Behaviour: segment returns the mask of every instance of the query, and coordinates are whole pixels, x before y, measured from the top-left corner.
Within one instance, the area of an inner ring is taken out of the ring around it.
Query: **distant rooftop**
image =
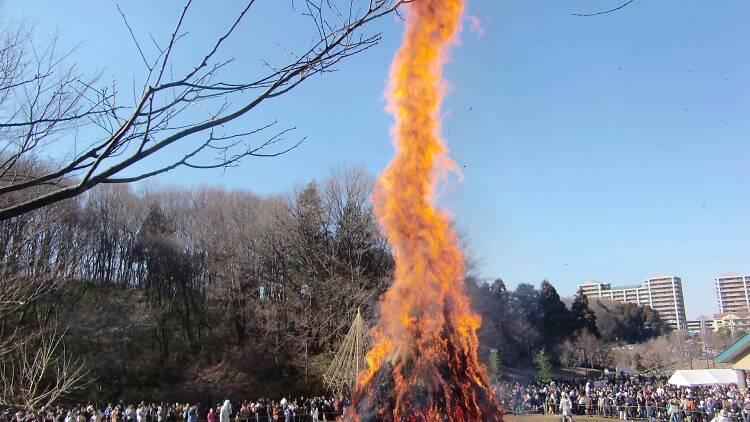
[[[659,279],[674,278],[679,278],[678,276],[665,274],[664,273],[660,273],[650,277],[649,280]]]
[[[736,312],[718,313],[714,315],[714,319],[722,319],[726,318],[731,319],[746,319],[750,318],[750,312],[749,312],[739,311],[741,312]]]
[[[718,276],[717,278],[721,279],[728,278],[736,278],[743,277],[743,275],[735,272],[728,272]]]
[[[629,290],[634,289],[638,289],[642,287],[642,285],[638,284],[632,284],[632,285],[612,286],[612,290],[625,290],[625,289]]]
[[[644,283],[638,284],[633,284],[614,286],[610,283],[606,283],[593,280],[586,280],[577,286],[608,286],[612,290],[627,290],[638,289],[644,287]],[[663,274],[657,274],[647,279],[648,280],[658,280],[675,278],[679,279],[678,276]]]
[[[593,280],[587,280],[580,284],[580,286],[589,285],[602,285],[607,284]]]

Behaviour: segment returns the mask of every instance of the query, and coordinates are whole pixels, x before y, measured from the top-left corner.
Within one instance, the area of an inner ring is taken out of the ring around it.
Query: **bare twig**
[[[233,62],[232,58],[221,58],[222,46],[238,29],[255,4],[255,0],[247,0],[227,26],[200,57],[195,65],[183,70],[182,76],[174,76],[176,70],[171,59],[185,34],[183,28],[192,0],[186,0],[176,24],[163,48],[152,36],[152,41],[159,51],[159,56],[150,62],[122,8],[118,9],[147,69],[143,86],[131,107],[121,107],[115,87],[98,88],[71,71],[62,69],[53,47],[31,55],[35,58],[25,62],[21,36],[7,40],[8,56],[4,58],[0,48],[0,101],[6,91],[24,89],[25,97],[8,116],[0,116],[0,131],[5,130],[11,140],[1,147],[0,165],[0,199],[8,198],[0,207],[0,220],[5,220],[78,195],[101,183],[122,183],[142,180],[182,166],[197,169],[227,168],[236,166],[245,157],[273,157],[295,150],[305,138],[301,138],[273,152],[266,149],[282,141],[290,128],[264,140],[254,141],[259,131],[239,131],[219,136],[215,131],[246,115],[267,100],[283,96],[313,76],[332,72],[341,61],[374,47],[381,39],[380,33],[363,34],[363,27],[374,20],[395,12],[409,0],[344,0],[346,11],[333,0],[305,0],[305,13],[315,27],[315,39],[306,50],[293,54],[287,63],[267,64],[266,69],[254,79],[235,81],[222,80],[222,72]],[[78,149],[65,160],[53,161],[44,166],[22,166],[21,162],[32,162],[45,143],[64,139],[66,131],[88,123],[101,129],[106,135],[90,140],[86,148]],[[196,142],[185,156],[133,175],[121,175],[134,165],[178,143]],[[216,153],[213,163],[205,164],[203,154]],[[7,77],[3,78],[3,62],[7,62]],[[32,64],[38,68],[30,73]]]
[[[622,9],[635,1],[636,0],[629,0],[619,6],[612,9],[607,10],[598,12],[588,13],[574,13],[571,15],[575,16],[584,17],[589,17],[601,15],[610,13],[615,12],[621,9]]]

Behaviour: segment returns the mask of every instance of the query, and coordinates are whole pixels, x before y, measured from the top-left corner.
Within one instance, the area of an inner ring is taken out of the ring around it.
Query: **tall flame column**
[[[389,110],[395,117],[393,135],[396,155],[380,177],[373,199],[378,219],[393,249],[396,264],[393,284],[380,301],[381,317],[374,331],[374,346],[367,356],[369,370],[360,376],[347,421],[501,421],[503,416],[477,357],[479,317],[471,311],[463,286],[464,260],[448,216],[435,207],[434,196],[437,179],[453,166],[440,135],[440,106],[443,91],[442,66],[447,59],[447,50],[460,27],[464,5],[462,0],[417,0],[407,6],[407,22],[403,43],[392,64],[388,94]]]

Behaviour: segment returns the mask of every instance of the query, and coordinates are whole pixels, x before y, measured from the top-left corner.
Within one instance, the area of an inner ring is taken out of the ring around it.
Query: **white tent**
[[[736,384],[738,380],[736,372],[732,369],[705,369],[701,370],[677,370],[667,382],[672,385],[683,386],[721,385]]]

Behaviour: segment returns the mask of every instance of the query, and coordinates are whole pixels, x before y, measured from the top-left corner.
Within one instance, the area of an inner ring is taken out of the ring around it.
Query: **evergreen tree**
[[[519,357],[527,360],[532,360],[536,350],[542,347],[543,332],[542,313],[539,307],[540,302],[539,297],[540,293],[533,285],[525,283],[520,283],[509,297],[508,326],[509,338],[513,342],[515,347],[505,348],[506,356],[512,358],[507,354],[514,353]]]
[[[544,348],[537,353],[535,358],[537,367],[537,380],[541,383],[547,383],[553,380],[552,365],[546,353]]]
[[[501,314],[501,319],[505,320],[507,317],[509,302],[509,296],[505,285],[502,279],[497,278],[490,286],[490,291],[492,295],[494,301],[497,305]]]
[[[488,362],[488,371],[490,375],[491,379],[493,383],[497,383],[500,375],[500,358],[499,354],[498,349],[494,348],[490,350]]]
[[[467,292],[470,296],[472,301],[472,308],[482,316],[482,322],[478,334],[481,340],[478,352],[481,356],[489,356],[491,350],[496,348],[501,355],[506,350],[514,347],[513,340],[509,335],[509,320],[508,315],[509,311],[508,294],[502,280],[498,279],[491,284],[481,282],[469,276],[465,281]]]
[[[502,348],[507,342],[507,338],[510,307],[508,293],[503,281],[497,278],[493,283],[488,286],[486,293],[486,299],[489,303],[489,311],[486,319],[488,328],[494,331],[493,341],[490,347],[495,348],[502,354]],[[485,315],[482,320],[485,321]]]
[[[660,317],[657,311],[648,306],[643,306],[641,310],[643,314],[643,319],[648,338],[656,337],[667,334],[671,331],[671,327],[663,320]]]
[[[532,328],[542,334],[542,327],[543,323],[541,318],[542,312],[540,308],[540,293],[533,285],[526,283],[520,283],[515,290],[510,296],[509,301],[509,308],[510,318],[514,320],[521,320],[527,324]]]
[[[570,323],[570,312],[561,300],[559,295],[556,290],[547,280],[542,282],[539,295],[539,308],[542,318],[541,334],[543,335],[545,350],[555,350],[558,346],[562,344],[569,333]]]
[[[539,314],[539,297],[540,293],[533,285],[526,283],[520,283],[516,288],[512,295],[513,301],[513,307],[515,312],[520,315],[531,318]]]
[[[579,290],[571,306],[571,333],[575,333],[583,330],[587,330],[591,334],[600,339],[600,333],[597,326],[597,321],[595,313],[590,309],[588,299],[581,289]]]

